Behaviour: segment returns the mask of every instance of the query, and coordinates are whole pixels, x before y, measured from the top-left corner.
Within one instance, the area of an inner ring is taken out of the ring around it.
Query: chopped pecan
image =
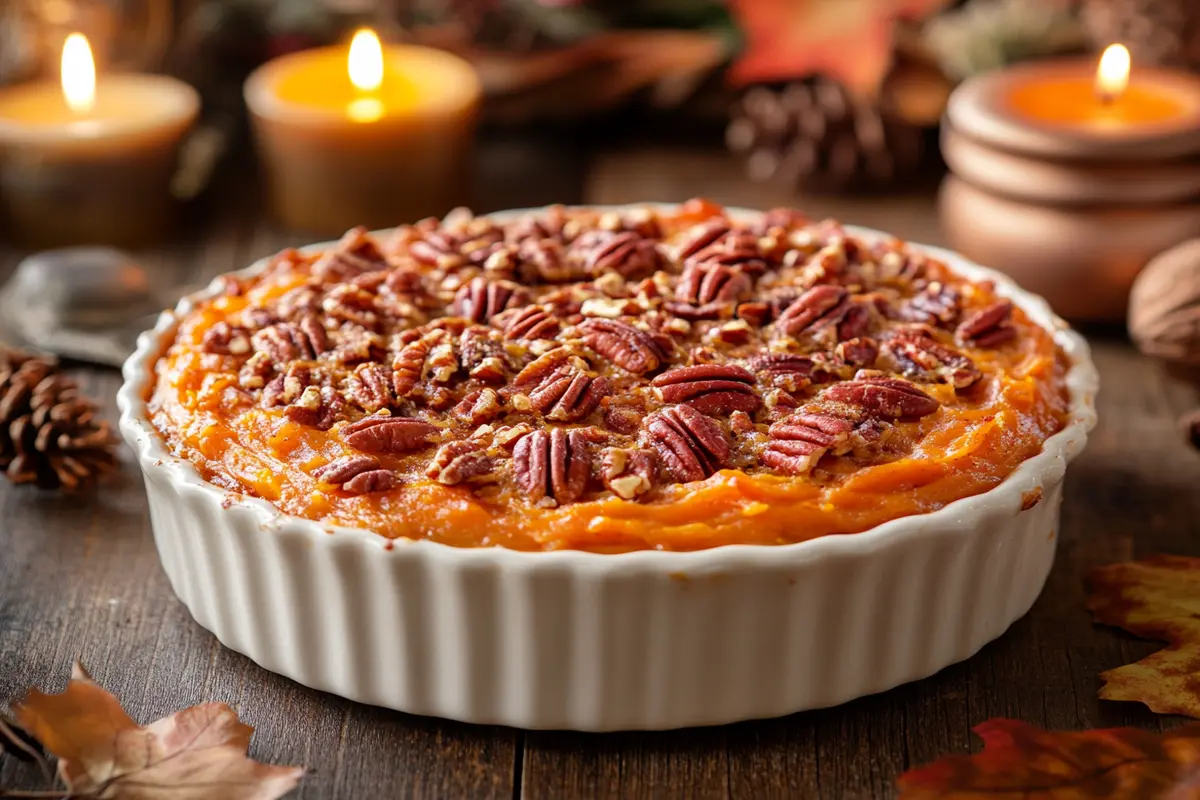
[[[519,262],[519,272],[523,280],[528,283],[562,283],[580,280],[583,276],[580,266],[569,258],[563,245],[558,241],[547,239],[534,240],[530,239],[522,243],[517,252],[517,258]]]
[[[284,408],[284,414],[294,422],[326,431],[333,426],[343,414],[345,402],[341,395],[330,386],[318,387],[310,384],[294,402]]]
[[[590,277],[597,277],[607,272],[615,272],[630,280],[644,277],[656,271],[662,262],[654,241],[631,231],[613,232],[593,229],[582,235],[571,245],[570,255],[579,262]]]
[[[492,473],[494,466],[493,459],[487,455],[482,443],[469,439],[449,442],[438,449],[426,470],[427,476],[445,485],[454,485],[474,479],[488,477]]]
[[[1016,329],[1010,322],[1013,306],[1010,300],[1001,300],[971,314],[956,328],[956,337],[963,342],[968,342],[980,347],[995,347],[1014,338],[1017,334]]]
[[[455,297],[453,306],[455,314],[478,323],[488,322],[493,317],[508,308],[523,305],[524,295],[515,284],[505,281],[491,281],[485,278],[477,277],[460,288]]]
[[[631,449],[607,448],[602,454],[600,471],[604,485],[615,494],[623,499],[630,500],[640,496],[654,487],[657,459],[655,451],[643,449]]]
[[[503,341],[503,335],[495,329],[478,327],[470,327],[461,334],[459,346],[459,358],[463,367],[470,377],[486,382],[502,382],[506,377],[510,367],[508,354]]]
[[[770,317],[771,309],[767,303],[757,302],[748,302],[739,304],[736,308],[735,314],[737,318],[744,320],[747,324],[756,329],[764,326]]]
[[[450,412],[457,417],[472,424],[478,425],[499,417],[504,411],[500,397],[495,389],[485,388],[468,393]]]
[[[269,354],[264,351],[258,351],[253,354],[240,369],[238,375],[239,386],[248,390],[260,389],[265,386],[266,378],[270,376],[274,370],[273,362]]]
[[[838,456],[850,451],[852,447],[851,434],[855,426],[854,421],[826,412],[800,412],[792,415],[770,426],[769,433],[772,440],[761,454],[761,461],[776,471],[791,475],[808,473],[828,451]]]
[[[755,428],[753,420],[746,412],[740,411],[734,411],[730,416],[730,428],[734,433],[745,434],[753,432]]]
[[[438,429],[424,420],[408,417],[395,417],[388,415],[373,415],[347,425],[341,431],[341,435],[348,445],[356,449],[371,453],[390,454],[402,453],[423,448],[427,445],[429,437]]]
[[[505,228],[504,234],[507,241],[517,244],[530,240],[552,239],[560,241],[565,241],[564,229],[567,222],[566,210],[561,204],[547,208],[543,214],[526,216]]]
[[[361,473],[377,469],[380,465],[377,459],[371,456],[361,455],[350,455],[340,457],[314,471],[313,476],[323,483],[331,485],[340,485]]]
[[[868,368],[874,365],[879,355],[879,347],[876,341],[869,337],[858,337],[845,340],[838,344],[835,352],[838,359],[844,364],[855,367]]]
[[[882,345],[895,360],[905,375],[925,380],[938,380],[948,383],[958,389],[965,389],[975,384],[983,375],[970,358],[952,348],[942,345],[928,333],[917,329],[894,330]]]
[[[382,358],[384,353],[384,341],[379,335],[356,324],[347,322],[343,324],[336,333],[337,345],[332,354],[332,359],[339,363],[347,365]]]
[[[791,391],[798,391],[824,376],[819,373],[818,365],[812,357],[787,353],[765,353],[750,357],[746,361],[747,366],[760,376],[766,385],[778,387]]]
[[[321,308],[330,318],[339,322],[350,322],[372,330],[376,329],[379,323],[379,316],[376,309],[376,294],[359,287],[348,283],[333,287],[321,302]]]
[[[861,408],[873,416],[890,419],[923,417],[936,412],[940,406],[937,401],[909,382],[899,379],[873,377],[859,377],[854,380],[832,385],[822,393],[826,399]]]
[[[282,365],[295,360],[314,360],[318,353],[310,337],[294,323],[280,322],[258,331],[250,338],[256,351],[266,352],[275,364]]]
[[[597,318],[588,318],[577,327],[581,340],[594,351],[626,371],[639,375],[654,371],[666,360],[667,354],[649,334],[623,321]]]
[[[833,285],[817,285],[805,292],[782,312],[776,322],[777,326],[789,336],[797,336],[807,329],[840,317],[845,310],[848,293],[845,288]]]
[[[732,364],[705,364],[675,368],[659,375],[651,382],[660,398],[666,403],[685,403],[706,414],[728,413],[737,410],[752,412],[758,409],[763,402],[754,389],[754,374],[742,367]]]
[[[550,315],[544,307],[536,305],[531,305],[513,311],[504,321],[503,327],[506,339],[523,340],[552,339],[557,335],[560,329],[558,321]]]
[[[299,399],[302,394],[312,383],[312,374],[310,368],[300,363],[291,363],[285,373],[277,376],[263,387],[261,402],[263,406],[267,408],[290,404]]]
[[[245,328],[232,326],[224,321],[219,321],[207,330],[202,338],[201,348],[204,352],[240,356],[249,354],[251,350],[249,332]]]
[[[591,471],[591,456],[585,435],[579,429],[568,431],[555,427],[552,431],[536,430],[518,440],[513,451],[513,468],[518,485],[535,503],[546,497],[561,504],[573,501],[584,493]]]
[[[728,464],[731,450],[726,435],[715,421],[688,405],[677,405],[652,414],[646,420],[644,439],[660,456],[665,470],[675,481],[688,482],[703,480]]]
[[[836,325],[836,334],[838,342],[865,337],[870,330],[872,318],[869,306],[863,303],[851,301],[847,306],[844,313]]]
[[[370,414],[390,405],[394,402],[391,371],[376,362],[368,362],[358,366],[347,380],[347,393],[349,398]]]
[[[604,424],[605,428],[616,433],[629,435],[634,433],[639,429],[646,412],[640,408],[613,403],[606,408],[604,414]]]

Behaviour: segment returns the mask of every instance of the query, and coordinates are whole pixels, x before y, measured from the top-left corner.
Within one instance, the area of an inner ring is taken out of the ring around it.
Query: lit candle
[[[953,245],[970,257],[1008,271],[1033,291],[1043,294],[1062,315],[1077,319],[1121,320],[1131,284],[1145,262],[1163,249],[1200,233],[1200,77],[1181,72],[1132,66],[1127,48],[1116,43],[1098,59],[1029,62],[974,78],[956,89],[950,98],[942,131],[942,153],[953,174],[942,187],[941,214],[944,232]]]
[[[139,244],[160,237],[169,227],[174,208],[169,194],[180,144],[199,113],[199,97],[191,87],[169,77],[141,74],[115,74],[97,78],[89,44],[81,34],[71,34],[63,46],[60,82],[37,82],[0,90],[0,220],[14,237],[29,243],[47,245],[87,243]]]
[[[470,64],[448,53],[423,47],[390,45],[383,47],[374,32],[365,29],[355,35],[349,47],[318,48],[284,56],[259,68],[248,80],[244,91],[276,216],[290,227],[322,234],[336,234],[358,224],[379,228],[446,212],[466,199],[466,169],[480,94],[479,82]]]

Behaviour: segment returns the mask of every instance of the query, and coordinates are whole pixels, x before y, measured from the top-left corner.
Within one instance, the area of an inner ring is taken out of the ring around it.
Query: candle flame
[[[78,114],[86,114],[94,108],[96,78],[94,61],[90,47],[86,37],[79,33],[72,33],[66,39],[63,47],[61,63],[61,82],[64,99],[69,108]]]
[[[1131,66],[1131,58],[1129,50],[1123,44],[1112,44],[1105,49],[1099,62],[1095,84],[1096,92],[1103,102],[1108,103],[1112,102],[1122,95],[1128,86]]]
[[[348,60],[348,70],[351,83],[359,90],[365,92],[373,92],[381,86],[383,79],[383,56],[379,37],[371,29],[361,29],[355,33],[351,43]]]

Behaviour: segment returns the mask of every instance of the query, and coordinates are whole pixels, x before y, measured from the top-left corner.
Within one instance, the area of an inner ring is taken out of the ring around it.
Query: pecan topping
[[[379,462],[375,458],[368,456],[342,456],[314,472],[314,476],[322,483],[330,485],[338,485],[343,490],[353,494],[363,494],[388,490],[397,486],[399,482],[395,473],[390,470],[380,468]]]
[[[449,442],[437,450],[426,471],[427,476],[445,485],[454,485],[470,480],[489,476],[493,469],[493,461],[487,454],[482,444],[474,440],[469,439]]]
[[[224,321],[219,321],[207,330],[202,338],[201,347],[204,352],[240,356],[249,354],[251,349],[249,333],[245,328],[235,327]]]
[[[884,347],[895,359],[904,374],[919,379],[944,381],[958,389],[969,388],[983,376],[970,358],[949,347],[940,344],[928,333],[918,330],[897,330],[885,341]]]
[[[956,329],[956,336],[960,341],[972,343],[979,347],[994,347],[1016,337],[1016,328],[1009,322],[1012,311],[1012,303],[1008,300],[1001,300],[968,316]]]
[[[735,410],[750,412],[757,410],[763,401],[754,391],[754,374],[742,367],[730,364],[705,364],[668,370],[651,381],[659,397],[666,403],[685,403],[706,414],[728,413]]]
[[[861,377],[855,380],[836,384],[823,391],[823,396],[830,400],[860,407],[872,415],[889,419],[923,417],[936,412],[939,406],[937,401],[907,381],[882,377]]]
[[[594,230],[583,234],[572,246],[572,254],[580,260],[589,276],[596,277],[608,272],[614,272],[627,279],[637,279],[653,273],[661,262],[654,241],[631,231],[617,232]]]
[[[649,208],[630,212],[559,207],[503,223],[462,210],[397,228],[382,242],[359,227],[322,253],[285,251],[267,265],[270,284],[257,277],[226,280],[225,300],[213,303],[185,346],[215,378],[201,389],[223,402],[328,431],[354,452],[311,473],[336,499],[403,486],[422,470],[445,485],[495,483],[483,491],[489,504],[523,494],[540,505],[576,503],[595,491],[632,501],[653,495],[663,483],[701,480],[724,468],[798,476],[817,472],[820,483],[838,484],[850,467],[918,453],[929,426],[899,424],[936,413],[943,397],[952,413],[992,401],[981,378],[1005,371],[1011,360],[977,355],[1026,331],[1027,321],[987,284],[970,284],[938,261],[897,241],[864,242],[833,221],[813,222],[786,208],[747,221],[732,218],[713,202],[693,201],[670,216]],[[818,467],[851,456],[827,473]]]
[[[647,492],[654,486],[657,463],[656,455],[653,450],[608,448],[604,451],[601,461],[601,477],[606,487],[622,499],[631,500]]]
[[[935,281],[930,283],[921,291],[899,308],[899,317],[905,321],[921,323],[937,326],[950,326],[957,320],[961,312],[961,298],[958,290],[941,282]]]
[[[768,431],[772,441],[763,451],[761,457],[762,462],[780,472],[791,475],[797,475],[809,472],[827,451],[839,455],[851,450],[851,433],[854,428],[854,422],[830,413],[815,412],[811,413],[798,413],[772,425]]]
[[[652,414],[646,421],[645,440],[659,455],[668,474],[678,482],[692,482],[702,480],[728,464],[730,449],[726,436],[717,423],[690,406],[677,405]]]
[[[553,339],[559,332],[559,322],[548,313],[544,307],[534,305],[515,310],[504,321],[503,327],[506,338],[516,340]]]
[[[835,314],[839,316],[848,295],[846,288],[832,285],[818,285],[808,290],[798,298],[781,313],[776,323],[783,332],[790,336],[795,336],[823,322],[831,321]]]
[[[304,389],[300,396],[284,408],[285,415],[296,423],[324,430],[331,428],[342,415],[345,405],[342,396],[329,386],[319,387],[311,385]]]
[[[583,321],[578,327],[582,341],[598,354],[623,369],[636,374],[643,374],[654,371],[666,360],[667,354],[650,335],[627,323],[617,320],[591,318]]]
[[[598,407],[602,399],[612,393],[611,385],[607,378],[590,374],[580,367],[565,349],[561,348],[550,352],[530,363],[516,378],[510,389],[519,394],[514,399],[514,406],[519,407],[518,398],[524,396],[530,408],[544,415],[549,419],[562,422],[573,422],[583,419]]]
[[[490,388],[486,388],[468,393],[451,411],[458,418],[476,425],[492,420],[504,413],[502,402],[496,390]]]
[[[493,317],[505,309],[523,304],[522,295],[515,284],[504,281],[490,281],[479,276],[463,286],[456,294],[453,307],[455,314],[478,323],[488,322]]]
[[[423,448],[437,428],[428,422],[415,418],[374,415],[347,425],[341,431],[342,436],[348,445],[356,449],[372,453],[387,454],[396,454]]]
[[[370,414],[393,403],[391,371],[376,362],[369,362],[359,366],[348,380],[347,393],[349,398]]]
[[[559,503],[571,502],[583,495],[591,470],[591,457],[585,435],[579,429],[568,431],[556,427],[553,431],[536,430],[518,440],[513,451],[513,468],[518,484],[534,503],[547,497]]]

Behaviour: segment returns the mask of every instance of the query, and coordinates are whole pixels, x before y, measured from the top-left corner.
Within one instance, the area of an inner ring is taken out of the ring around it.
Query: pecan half
[[[677,301],[695,306],[717,303],[736,303],[747,298],[753,286],[751,279],[746,273],[733,267],[711,260],[692,260],[684,269],[676,289],[675,296]]]
[[[602,454],[600,471],[602,480],[607,488],[622,499],[631,500],[644,494],[654,486],[657,466],[657,456],[653,450],[608,448]]]
[[[357,474],[342,485],[342,490],[355,494],[365,494],[389,490],[399,485],[399,479],[393,471],[385,469],[375,469]]]
[[[379,468],[379,461],[372,456],[358,455],[349,455],[340,457],[317,469],[313,474],[320,482],[331,485],[340,485],[361,473]]]
[[[453,309],[455,314],[478,323],[488,322],[493,317],[505,309],[523,304],[523,294],[516,285],[506,281],[491,281],[482,277],[477,277],[461,287],[455,295]]]
[[[347,380],[347,396],[369,414],[391,405],[394,401],[392,386],[392,372],[377,362],[368,362],[358,366]]]
[[[901,320],[939,326],[951,326],[961,315],[961,297],[958,289],[938,281],[932,281],[899,308],[898,313]]]
[[[340,282],[367,272],[382,270],[387,267],[387,263],[377,244],[370,236],[366,227],[358,226],[347,231],[335,246],[322,255],[313,265],[312,274],[324,282]]]
[[[513,451],[513,467],[518,485],[527,493],[534,503],[548,497],[560,503],[572,502],[583,494],[591,472],[591,455],[584,435],[579,429],[568,431],[556,427],[550,432],[536,430],[518,440]]]
[[[763,402],[754,389],[755,375],[742,367],[731,364],[704,364],[672,369],[656,377],[651,383],[660,399],[668,403],[685,403],[706,414],[728,413],[737,410],[752,412],[758,409]]]
[[[430,423],[415,418],[374,415],[345,426],[341,431],[342,438],[353,448],[371,453],[392,454],[407,452],[425,447],[430,436],[438,430]]]
[[[462,482],[489,476],[492,472],[494,466],[492,458],[488,456],[482,443],[469,439],[450,442],[438,449],[426,470],[427,476],[445,485],[455,485]]]
[[[295,323],[281,322],[256,331],[250,339],[256,351],[266,352],[275,364],[282,365],[295,360],[314,360],[319,352],[311,338]]]
[[[536,359],[520,372],[506,393],[526,396],[529,407],[554,421],[571,422],[583,419],[598,407],[602,399],[612,393],[611,385],[607,378],[590,374],[584,371],[565,349],[559,348]],[[520,409],[519,397],[514,397],[513,407]]]
[[[852,448],[851,436],[855,422],[830,413],[820,412],[800,412],[773,424],[769,430],[771,441],[761,454],[762,463],[781,473],[792,475],[806,474],[813,468],[823,455],[829,452],[838,455],[848,452]]]
[[[455,416],[477,426],[496,418],[505,412],[500,398],[495,389],[486,388],[468,393],[450,412]]]
[[[643,374],[656,370],[667,359],[667,354],[649,334],[623,321],[597,318],[588,318],[577,327],[581,340],[594,351],[620,368],[635,374]]]
[[[832,321],[835,315],[839,317],[848,296],[847,290],[843,287],[831,285],[818,285],[808,290],[798,298],[779,315],[776,324],[783,332],[790,336],[796,336],[808,329],[824,322]]]
[[[519,273],[526,283],[562,283],[580,280],[583,276],[583,272],[575,261],[569,259],[562,243],[549,239],[531,240],[523,241],[518,249],[516,256],[519,262]]]
[[[560,329],[558,321],[550,315],[543,306],[531,305],[516,310],[504,320],[503,328],[506,339],[530,341],[540,339],[554,339]]]
[[[667,473],[678,482],[701,481],[729,463],[730,449],[726,435],[715,421],[688,405],[677,405],[652,414],[645,422],[644,441],[657,452]]]
[[[745,361],[748,367],[767,378],[769,383],[782,385],[794,391],[811,383],[818,366],[812,357],[787,353],[766,353],[750,357]],[[776,379],[781,377],[786,378],[782,382]]]
[[[762,275],[767,270],[767,263],[759,246],[758,236],[747,230],[734,229],[727,232],[685,260],[685,264],[702,262],[715,266],[735,267],[738,272],[754,276]]]
[[[598,277],[607,272],[616,272],[628,280],[648,276],[659,268],[661,259],[654,241],[631,231],[612,232],[594,229],[582,235],[571,246],[571,256],[580,262],[589,276]]]
[[[690,227],[680,235],[675,252],[676,259],[681,262],[698,253],[718,240],[732,229],[731,223],[725,218],[721,216],[715,216]]]
[[[936,412],[940,406],[937,401],[912,384],[904,380],[881,377],[861,377],[856,380],[835,384],[822,393],[826,399],[861,408],[873,416],[892,419],[905,418],[920,418]]]
[[[939,380],[960,389],[968,388],[981,379],[982,374],[970,358],[952,348],[942,345],[926,332],[919,330],[896,330],[883,342],[884,349],[893,357],[903,373],[908,376],[926,380]]]
[[[963,342],[969,342],[979,347],[995,347],[1016,337],[1017,333],[1016,329],[1010,322],[1013,306],[1010,300],[1000,300],[972,314],[960,323],[956,330],[956,338]]]

